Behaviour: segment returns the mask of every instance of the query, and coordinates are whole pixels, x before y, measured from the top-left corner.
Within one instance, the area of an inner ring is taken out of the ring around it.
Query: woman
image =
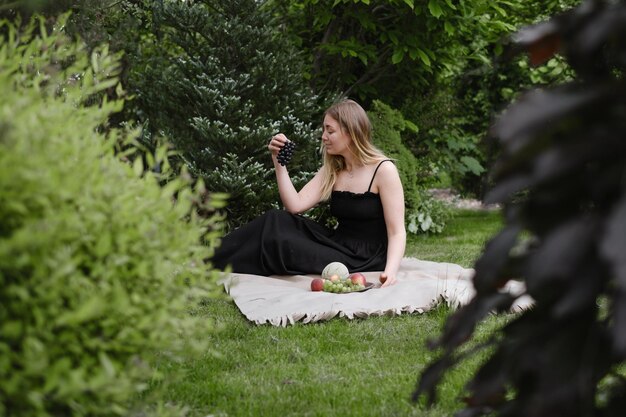
[[[322,139],[323,165],[313,178],[299,191],[295,189],[286,167],[279,164],[277,154],[289,139],[283,134],[274,135],[268,146],[274,164],[280,197],[286,210],[272,210],[224,237],[213,258],[214,266],[221,268],[231,265],[234,272],[248,273],[262,275],[319,274],[328,263],[337,261],[346,265],[351,273],[359,271],[381,271],[381,281],[384,287],[395,283],[398,269],[405,250],[404,199],[402,185],[395,165],[371,144],[371,124],[364,109],[354,101],[346,99],[330,107],[324,114]],[[339,221],[335,231],[299,215],[329,198],[331,212]]]

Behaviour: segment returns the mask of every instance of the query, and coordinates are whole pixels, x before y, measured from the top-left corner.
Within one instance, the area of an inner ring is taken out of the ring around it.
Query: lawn
[[[165,379],[153,387],[153,392],[166,401],[189,407],[189,416],[377,416],[450,416],[459,407],[463,384],[479,362],[480,358],[464,364],[448,375],[439,392],[441,401],[434,407],[428,408],[411,403],[410,399],[420,372],[437,355],[425,347],[425,343],[438,334],[450,310],[444,306],[427,313],[351,320],[338,318],[325,322],[281,328],[253,325],[245,319],[230,300],[210,300],[199,313],[222,324],[222,331],[207,335],[214,349],[203,357],[178,363],[166,361],[160,365]],[[457,211],[443,234],[436,236],[413,236],[408,239],[407,255],[427,260],[454,262],[470,268],[488,238],[499,229],[501,222],[498,212]],[[478,329],[478,339],[491,333],[506,320],[505,315],[491,318]],[[167,377],[182,373],[182,378]]]

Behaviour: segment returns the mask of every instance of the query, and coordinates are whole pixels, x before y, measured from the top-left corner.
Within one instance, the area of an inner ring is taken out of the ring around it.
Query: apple
[[[330,279],[331,282],[336,283],[334,282],[339,282],[340,280],[340,276],[336,274],[332,274],[334,275],[331,275],[329,279]]]
[[[324,287],[324,280],[323,280],[320,278],[314,278],[311,282],[311,290],[314,291],[323,291]]]
[[[366,280],[364,275],[358,272],[353,274],[350,277],[351,282],[354,284],[365,286],[366,284]]]

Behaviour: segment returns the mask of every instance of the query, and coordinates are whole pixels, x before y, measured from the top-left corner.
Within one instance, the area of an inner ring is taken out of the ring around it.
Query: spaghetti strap
[[[381,164],[387,161],[389,161],[394,162],[390,159],[385,159],[378,164],[375,170],[369,185],[367,192],[370,192],[371,188],[372,185],[377,172]]]

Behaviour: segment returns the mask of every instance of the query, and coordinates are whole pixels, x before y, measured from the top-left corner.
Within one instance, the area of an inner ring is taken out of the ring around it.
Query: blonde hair
[[[366,165],[387,159],[383,153],[373,145],[371,137],[372,131],[372,126],[366,112],[359,104],[352,100],[348,99],[343,99],[330,107],[325,111],[324,116],[329,116],[337,122],[342,132],[348,134],[351,139],[349,146],[349,150],[353,153],[359,163]],[[339,172],[346,168],[345,159],[340,155],[329,155],[326,151],[323,142],[321,148],[323,155],[323,165],[321,169],[322,177],[322,200],[327,200],[331,194]]]

